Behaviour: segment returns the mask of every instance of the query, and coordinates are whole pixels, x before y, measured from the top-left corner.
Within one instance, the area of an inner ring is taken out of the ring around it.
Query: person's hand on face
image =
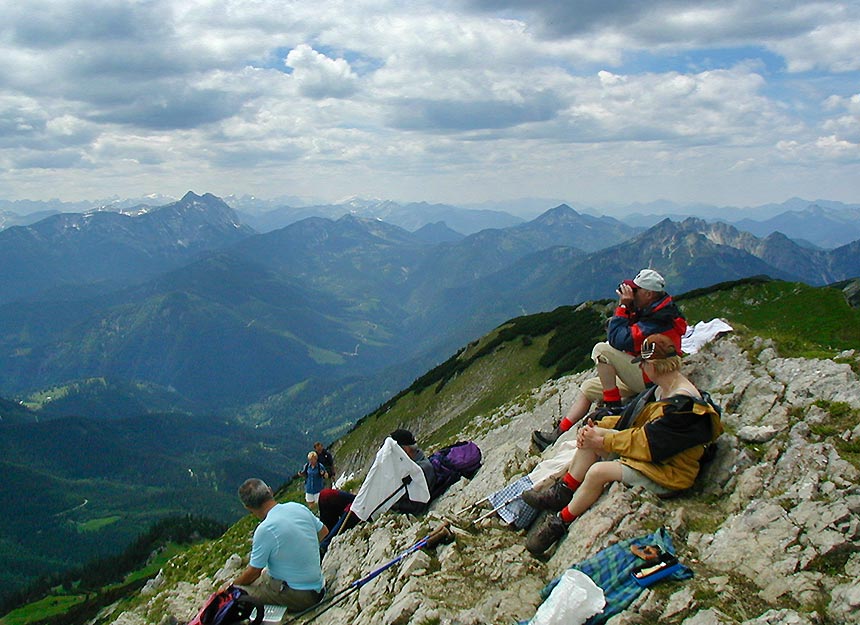
[[[634,303],[636,290],[626,282],[620,284],[616,292],[619,296],[619,305],[623,305],[629,308],[632,308]]]

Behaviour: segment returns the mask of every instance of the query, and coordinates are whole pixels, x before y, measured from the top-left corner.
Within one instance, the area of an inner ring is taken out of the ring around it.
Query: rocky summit
[[[531,430],[550,426],[572,402],[579,383],[594,371],[550,381],[524,397],[470,423],[458,438],[475,440],[484,452],[484,465],[472,481],[461,480],[436,501],[423,518],[387,513],[375,522],[362,525],[335,539],[322,565],[330,592],[337,592],[391,560],[443,522],[450,521],[455,541],[411,554],[313,621],[318,624],[449,625],[507,624],[530,619],[541,602],[540,589],[572,565],[613,543],[667,527],[682,562],[694,572],[693,579],[658,583],[643,592],[633,604],[609,621],[613,625],[660,623],[691,625],[738,624],[748,625],[860,623],[860,424],[859,353],[845,352],[835,359],[782,358],[771,343],[727,335],[707,345],[700,353],[685,358],[684,371],[722,406],[727,433],[718,440],[718,451],[690,492],[664,501],[643,490],[615,484],[574,524],[555,550],[538,560],[524,550],[525,532],[510,529],[494,515],[476,522],[486,508],[463,509],[528,473],[542,458],[529,448]],[[188,623],[213,589],[236,574],[247,557],[252,526],[247,520],[217,540],[174,558],[134,601],[115,604],[92,622],[128,625]],[[343,466],[341,471],[365,471],[367,466]]]

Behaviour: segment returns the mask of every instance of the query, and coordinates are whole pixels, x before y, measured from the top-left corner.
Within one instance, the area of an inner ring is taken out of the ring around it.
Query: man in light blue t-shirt
[[[245,481],[239,489],[239,497],[246,509],[261,521],[254,533],[249,565],[233,582],[234,586],[242,587],[253,597],[266,604],[287,606],[289,612],[305,610],[322,600],[324,583],[320,561],[319,543],[328,533],[328,528],[304,505],[293,502],[279,504],[274,500],[272,490],[261,480],[253,478]]]

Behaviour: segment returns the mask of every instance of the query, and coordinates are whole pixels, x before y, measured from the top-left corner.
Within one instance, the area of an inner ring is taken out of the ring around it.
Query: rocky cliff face
[[[328,586],[336,592],[394,558],[444,520],[451,520],[457,540],[432,551],[418,551],[315,620],[318,624],[402,625],[510,623],[532,617],[540,602],[539,589],[571,565],[621,539],[644,535],[663,525],[670,530],[681,560],[696,574],[690,581],[658,584],[645,591],[630,608],[610,621],[612,625],[656,623],[699,625],[733,623],[747,625],[860,623],[860,495],[858,463],[860,456],[860,387],[858,354],[848,352],[833,360],[785,359],[763,341],[744,342],[736,337],[724,337],[685,361],[685,371],[723,407],[727,433],[720,438],[718,456],[704,471],[697,486],[682,497],[663,501],[642,490],[613,484],[593,508],[575,522],[556,550],[544,560],[533,559],[524,548],[524,534],[505,527],[497,517],[473,523],[484,510],[459,511],[530,471],[541,458],[528,449],[531,429],[548,426],[573,401],[578,383],[593,372],[564,378],[535,389],[530,397],[475,420],[461,435],[479,443],[486,462],[474,480],[457,483],[421,518],[390,514],[335,539],[323,563]],[[224,566],[216,572],[189,571],[180,556],[147,586],[136,608],[118,607],[98,620],[126,625],[186,623],[215,586],[234,575],[247,555],[250,525],[204,548]],[[341,467],[359,471],[367,467]]]

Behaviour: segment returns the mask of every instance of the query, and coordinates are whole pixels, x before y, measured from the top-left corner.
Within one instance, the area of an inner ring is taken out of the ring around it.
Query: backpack
[[[433,453],[428,459],[433,466],[435,473],[435,482],[431,490],[431,499],[438,497],[450,486],[458,481],[461,476],[471,480],[481,467],[482,453],[478,446],[473,441],[460,441]]]
[[[262,621],[264,614],[264,607],[260,602],[250,597],[245,590],[231,586],[226,590],[213,593],[195,618],[188,625],[232,625],[249,619],[250,625],[259,625]]]
[[[713,441],[704,446],[703,454],[699,461],[702,466],[713,461],[717,454],[718,449],[717,442]],[[722,407],[715,402],[707,391],[700,391],[703,401],[710,405],[721,418],[722,416]]]

